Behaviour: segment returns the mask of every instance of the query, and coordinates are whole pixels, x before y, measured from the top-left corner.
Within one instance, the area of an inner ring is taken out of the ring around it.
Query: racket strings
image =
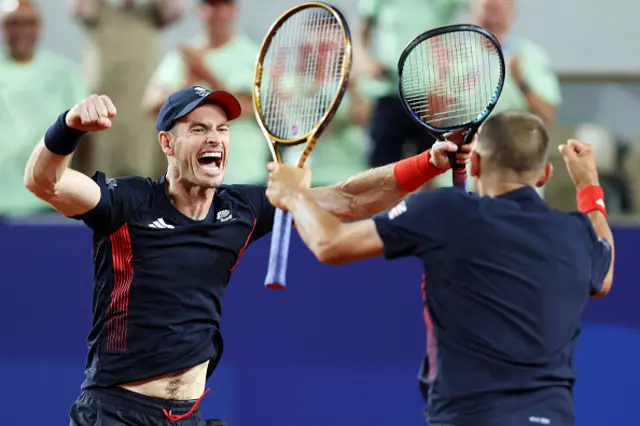
[[[421,120],[435,127],[445,128],[463,125],[475,121],[489,105],[502,78],[502,70],[499,53],[496,46],[480,33],[469,31],[458,31],[439,35],[425,40],[410,52],[402,66],[402,91],[408,105]]]
[[[309,134],[329,110],[341,88],[346,72],[344,61],[347,40],[341,24],[331,11],[320,7],[308,7],[297,12],[288,18],[277,30],[266,47],[266,52],[263,62],[259,93],[264,125],[272,136],[284,140],[295,140]]]

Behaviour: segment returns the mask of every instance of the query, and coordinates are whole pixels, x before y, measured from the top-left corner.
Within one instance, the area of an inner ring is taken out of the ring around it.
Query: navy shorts
[[[111,388],[97,388],[85,389],[70,409],[70,426],[174,426],[178,424],[182,426],[226,426],[226,422],[219,420],[204,420],[198,407],[185,418],[177,422],[169,419],[162,410],[170,411],[174,415],[183,415],[191,411],[197,401],[174,401],[150,397],[139,394],[117,387]]]

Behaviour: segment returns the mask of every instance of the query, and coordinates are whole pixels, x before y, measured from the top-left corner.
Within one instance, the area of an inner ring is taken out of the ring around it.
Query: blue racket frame
[[[444,134],[464,129],[468,130],[461,145],[467,144],[471,142],[481,124],[485,121],[496,105],[502,92],[506,75],[506,68],[504,56],[501,44],[495,36],[483,27],[469,24],[457,24],[437,28],[424,32],[407,44],[399,59],[397,68],[399,77],[398,88],[402,105],[411,118],[441,142]],[[413,111],[404,97],[402,79],[404,64],[410,53],[419,45],[427,39],[449,33],[462,31],[478,33],[482,35],[495,46],[498,54],[501,70],[499,83],[488,104],[480,114],[471,122],[456,126],[441,128],[432,126],[425,122]],[[448,153],[453,175],[453,186],[469,192],[469,186],[466,166],[457,164],[455,153]]]

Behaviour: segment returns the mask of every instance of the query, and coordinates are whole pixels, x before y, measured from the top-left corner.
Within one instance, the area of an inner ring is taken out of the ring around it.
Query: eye
[[[228,132],[229,128],[228,126],[222,126],[218,128],[218,131],[221,132]]]
[[[205,133],[206,131],[206,129],[202,126],[197,126],[193,128],[192,129],[192,133],[199,134]]]

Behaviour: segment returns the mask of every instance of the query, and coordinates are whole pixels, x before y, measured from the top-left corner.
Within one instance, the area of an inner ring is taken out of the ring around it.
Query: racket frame
[[[284,12],[271,26],[261,45],[260,51],[256,63],[252,95],[255,115],[262,132],[268,142],[272,157],[277,163],[282,163],[282,158],[277,145],[280,144],[292,146],[307,143],[297,163],[296,167],[303,167],[305,162],[320,136],[335,114],[346,92],[351,71],[353,50],[352,45],[351,33],[344,15],[336,8],[329,4],[321,2],[306,2],[297,5]],[[339,24],[345,40],[345,52],[342,64],[342,73],[344,77],[341,86],[327,111],[319,121],[317,125],[307,133],[295,139],[284,139],[273,136],[265,126],[260,91],[260,87],[264,70],[263,63],[269,47],[279,28],[283,26],[288,18],[301,11],[313,7],[326,9],[333,14]]]
[[[344,97],[348,85],[352,64],[353,49],[350,29],[344,15],[335,7],[326,3],[318,2],[306,2],[297,5],[284,12],[271,26],[261,45],[260,51],[256,63],[252,94],[255,117],[268,144],[273,160],[279,163],[283,163],[279,144],[292,146],[305,143],[304,149],[297,162],[296,167],[303,167],[318,139],[335,114]],[[272,135],[264,123],[264,119],[260,91],[264,69],[263,63],[270,45],[277,32],[291,16],[307,8],[322,8],[329,11],[339,24],[345,40],[344,53],[341,72],[342,78],[341,84],[331,104],[319,121],[309,132],[295,139],[283,139]],[[286,270],[292,223],[291,213],[276,209],[274,218],[267,274],[264,285],[269,289],[286,289]]]
[[[481,125],[494,109],[502,93],[506,75],[506,64],[501,44],[493,34],[481,26],[469,24],[455,24],[432,29],[419,35],[406,45],[399,59],[397,68],[399,77],[398,84],[399,97],[404,108],[411,118],[438,140],[443,141],[446,133],[467,129],[462,145],[470,143]],[[498,86],[495,90],[488,104],[483,110],[473,121],[464,124],[442,128],[433,126],[423,121],[410,107],[403,94],[403,87],[402,78],[404,65],[410,53],[419,45],[428,39],[446,34],[463,31],[479,33],[495,46],[501,70],[501,75]],[[448,153],[453,173],[454,186],[460,187],[468,192],[468,183],[466,173],[466,166],[457,164],[456,153]]]

